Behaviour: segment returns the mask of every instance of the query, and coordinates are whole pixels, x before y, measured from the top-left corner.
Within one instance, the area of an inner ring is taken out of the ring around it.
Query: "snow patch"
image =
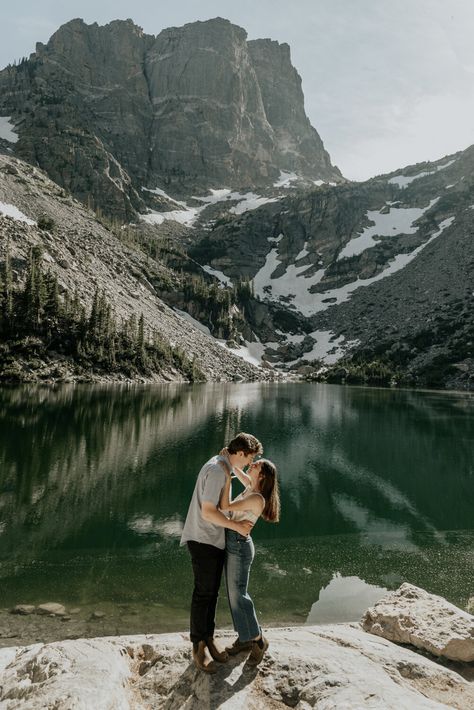
[[[4,117],[0,117],[0,138],[7,141],[11,143],[16,143],[18,140],[18,135],[11,117],[9,115]]]
[[[416,175],[412,176],[397,175],[389,179],[387,183],[393,184],[397,184],[400,188],[404,188],[414,181],[423,177],[434,174],[440,170],[446,168],[454,163],[456,159],[453,159],[444,164],[436,166],[433,170],[425,171],[421,172]]]
[[[305,338],[306,336],[305,334],[293,335],[289,334],[285,334],[286,339],[288,343],[294,344],[298,344],[302,342]]]
[[[252,210],[256,209],[262,205],[278,201],[278,198],[268,198],[259,196],[254,193],[250,192],[243,195],[236,193],[231,193],[235,195],[239,195],[238,197],[234,197],[231,199],[239,199],[240,201],[236,206],[232,207],[229,211],[234,214],[239,215]]]
[[[278,243],[283,237],[284,236],[283,233],[281,233],[276,237],[268,237],[267,240],[269,242]]]
[[[144,190],[164,197],[183,209],[178,209],[165,212],[160,212],[152,211],[140,217],[146,222],[150,224],[161,224],[166,220],[176,221],[189,227],[192,227],[202,211],[211,204],[216,204],[220,202],[234,201],[239,203],[231,208],[228,212],[238,215],[248,211],[256,209],[262,205],[272,202],[278,201],[279,198],[269,198],[260,196],[252,192],[244,193],[234,192],[227,188],[215,189],[210,189],[211,195],[205,196],[192,196],[192,199],[203,203],[198,207],[190,206],[185,202],[176,200],[172,198],[160,188],[151,189],[147,188],[141,188]]]
[[[318,187],[323,185],[325,184],[331,186],[336,186],[336,183],[332,181],[327,181],[320,179],[316,180],[313,180],[314,185],[318,186]]]
[[[277,188],[281,187],[286,188],[292,187],[291,182],[292,182],[298,179],[297,173],[291,172],[280,171],[280,175],[277,181],[273,185],[273,187]]]
[[[307,248],[307,242],[305,242],[303,249],[297,254],[295,258],[295,262],[309,255],[309,252]]]
[[[312,285],[321,281],[325,273],[324,269],[318,271],[311,277],[305,278],[301,271],[309,267],[288,267],[286,273],[278,279],[271,279],[271,275],[279,264],[277,250],[273,249],[267,256],[266,263],[254,278],[255,292],[262,300],[289,300],[293,306],[303,315],[310,316],[346,301],[359,288],[368,286],[402,269],[407,265],[431,242],[438,237],[448,227],[454,222],[455,217],[449,217],[441,222],[437,231],[425,242],[409,253],[397,255],[382,272],[368,279],[360,279],[340,287],[320,293],[309,293],[309,289]]]
[[[396,236],[402,234],[413,234],[417,231],[417,227],[414,223],[437,202],[439,198],[435,198],[424,208],[391,208],[388,214],[383,214],[376,210],[367,212],[367,216],[370,221],[375,223],[373,225],[365,228],[360,236],[354,238],[349,241],[341,251],[338,256],[337,261],[359,254],[377,244],[376,236]]]
[[[161,196],[173,203],[183,207],[183,208],[188,209],[186,203],[181,201],[176,200],[168,195],[165,191],[159,188],[150,189],[148,188],[142,187],[142,190]]]
[[[278,257],[278,250],[274,247],[267,256],[265,264],[255,276],[254,281],[255,294],[263,300],[267,298],[271,300],[281,300],[293,303],[302,313],[311,309],[311,305],[314,300],[314,295],[309,293],[309,288],[320,282],[324,274],[324,269],[319,270],[310,277],[304,277],[304,272],[311,268],[307,265],[298,267],[290,264],[283,275],[276,279],[271,279],[272,275],[281,262]]]
[[[233,284],[229,277],[224,274],[223,272],[219,271],[208,265],[206,265],[201,267],[205,272],[217,278],[224,286],[233,287]]]
[[[343,357],[348,351],[358,345],[360,341],[356,340],[346,341],[344,334],[336,337],[332,331],[316,330],[309,334],[315,341],[312,350],[303,354],[300,358],[290,362],[284,363],[287,367],[306,361],[320,360],[327,365],[333,364]]]
[[[224,340],[215,339],[219,345],[235,355],[256,366],[261,366],[262,362],[262,357],[266,348],[264,346],[260,341],[254,342],[245,341],[245,345],[240,345],[236,348],[229,348]]]
[[[37,223],[33,220],[32,220],[22,213],[16,206],[6,203],[0,202],[0,213],[6,216],[12,217],[14,219],[18,221],[24,222],[30,225],[34,225]]]

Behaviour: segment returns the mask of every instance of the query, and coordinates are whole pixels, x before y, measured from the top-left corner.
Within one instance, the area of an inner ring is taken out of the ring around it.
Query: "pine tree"
[[[94,338],[97,331],[98,321],[99,295],[99,290],[97,286],[94,293],[92,304],[90,316],[88,322],[88,334],[92,340]]]
[[[36,333],[40,330],[43,314],[45,302],[45,295],[44,280],[41,265],[42,250],[40,246],[35,246],[30,249],[27,268],[27,275],[25,287],[23,295],[24,323],[27,329],[30,328]]]
[[[144,318],[143,313],[141,313],[138,324],[138,328],[136,345],[137,363],[138,364],[143,367],[146,365],[145,335],[144,322]]]
[[[13,294],[11,261],[10,248],[8,243],[5,256],[5,260],[3,266],[1,293],[1,313],[4,331],[9,331],[13,322]]]
[[[50,337],[52,330],[57,328],[58,326],[60,315],[60,307],[59,290],[57,277],[49,272],[48,271],[44,278],[45,286],[44,322]]]

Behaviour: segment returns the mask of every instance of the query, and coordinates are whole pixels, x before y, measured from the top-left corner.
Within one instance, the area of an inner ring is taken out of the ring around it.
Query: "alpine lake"
[[[263,442],[265,455],[278,465],[283,513],[279,525],[259,521],[252,533],[257,552],[251,573],[250,589],[262,626],[357,621],[367,606],[406,580],[465,608],[474,594],[474,395],[460,393],[378,389],[303,383],[251,383],[246,384],[20,387],[0,388],[0,645],[7,646],[77,637],[180,631],[187,634],[192,577],[189,553],[178,541],[199,468],[240,430],[253,433]],[[38,605],[49,601],[65,605],[66,617],[10,614],[15,604]],[[229,628],[231,624],[223,581],[218,612],[218,625]]]

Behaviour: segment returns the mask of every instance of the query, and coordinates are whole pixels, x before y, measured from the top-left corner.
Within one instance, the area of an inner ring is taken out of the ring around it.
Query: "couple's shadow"
[[[196,669],[193,663],[189,665],[171,689],[163,706],[164,710],[177,710],[184,707],[202,710],[215,710],[242,691],[247,686],[252,683],[258,674],[259,666],[250,666],[247,662],[247,654],[240,654],[230,658],[225,664],[217,663],[218,671],[213,674],[206,673]]]

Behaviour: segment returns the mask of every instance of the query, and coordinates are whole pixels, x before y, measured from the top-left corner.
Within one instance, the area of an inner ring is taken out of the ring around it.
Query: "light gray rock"
[[[377,710],[438,710],[449,708],[464,710],[474,707],[474,687],[457,673],[411,651],[366,633],[355,625],[326,626],[273,629],[268,632],[270,648],[258,670],[245,666],[246,655],[241,655],[220,666],[216,675],[211,677],[196,671],[191,663],[190,643],[182,634],[105,638],[59,642],[46,645],[38,644],[24,648],[8,648],[0,651],[0,704],[3,710],[36,710],[41,707],[54,707],[58,710],[141,710],[147,708],[206,710],[219,707],[223,710],[263,710],[294,707],[298,710],[361,710],[368,707]],[[144,649],[148,656],[152,647],[154,654],[151,662],[143,661]],[[228,631],[222,640],[233,638]]]
[[[66,614],[66,610],[64,606],[58,603],[50,602],[51,603],[46,603],[39,605],[36,609],[36,613],[40,615],[45,615],[62,616]]]
[[[399,589],[386,595],[365,613],[361,623],[364,630],[392,641],[410,644],[433,654],[457,661],[468,662],[474,661],[474,616],[456,607],[440,597],[429,593],[411,584],[404,583]]]

